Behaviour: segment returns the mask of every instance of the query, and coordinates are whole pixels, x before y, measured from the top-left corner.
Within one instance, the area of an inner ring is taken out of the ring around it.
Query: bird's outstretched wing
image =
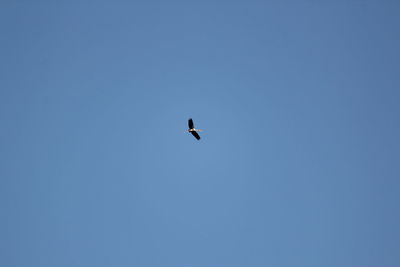
[[[200,140],[200,138],[199,134],[195,131],[191,131],[191,134],[198,140]]]
[[[192,119],[191,117],[188,121],[188,125],[189,129],[190,129],[194,128],[194,124]]]

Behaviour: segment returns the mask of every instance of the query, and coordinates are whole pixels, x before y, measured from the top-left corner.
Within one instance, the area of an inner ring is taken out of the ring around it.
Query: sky
[[[4,1],[0,2],[0,236],[0,266],[17,267],[85,267],[89,266],[194,267],[208,266],[335,267],[400,267],[400,123],[400,21],[398,1],[311,1],[79,1]],[[199,142],[187,132],[187,118],[193,118],[196,128],[205,129]]]

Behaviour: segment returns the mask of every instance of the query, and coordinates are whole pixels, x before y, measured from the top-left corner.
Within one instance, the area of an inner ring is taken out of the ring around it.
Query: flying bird
[[[192,119],[191,117],[188,121],[188,128],[189,126],[188,132],[189,132],[198,140],[200,140],[200,137],[198,133],[199,132],[204,131],[200,129],[195,129],[194,124]]]

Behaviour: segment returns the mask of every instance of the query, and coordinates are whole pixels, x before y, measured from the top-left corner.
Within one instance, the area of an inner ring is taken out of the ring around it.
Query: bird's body
[[[194,126],[193,120],[190,118],[188,121],[188,125],[189,127],[188,132],[189,132],[198,140],[200,140],[200,137],[198,133],[199,132],[203,131],[200,129],[196,129]]]

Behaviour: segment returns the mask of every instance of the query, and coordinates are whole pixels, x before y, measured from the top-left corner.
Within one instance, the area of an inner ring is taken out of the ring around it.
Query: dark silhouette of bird
[[[199,136],[198,132],[202,132],[204,130],[199,129],[195,129],[194,124],[192,119],[191,117],[188,121],[188,128],[189,126],[188,132],[189,132],[198,140],[200,140],[200,136]]]

